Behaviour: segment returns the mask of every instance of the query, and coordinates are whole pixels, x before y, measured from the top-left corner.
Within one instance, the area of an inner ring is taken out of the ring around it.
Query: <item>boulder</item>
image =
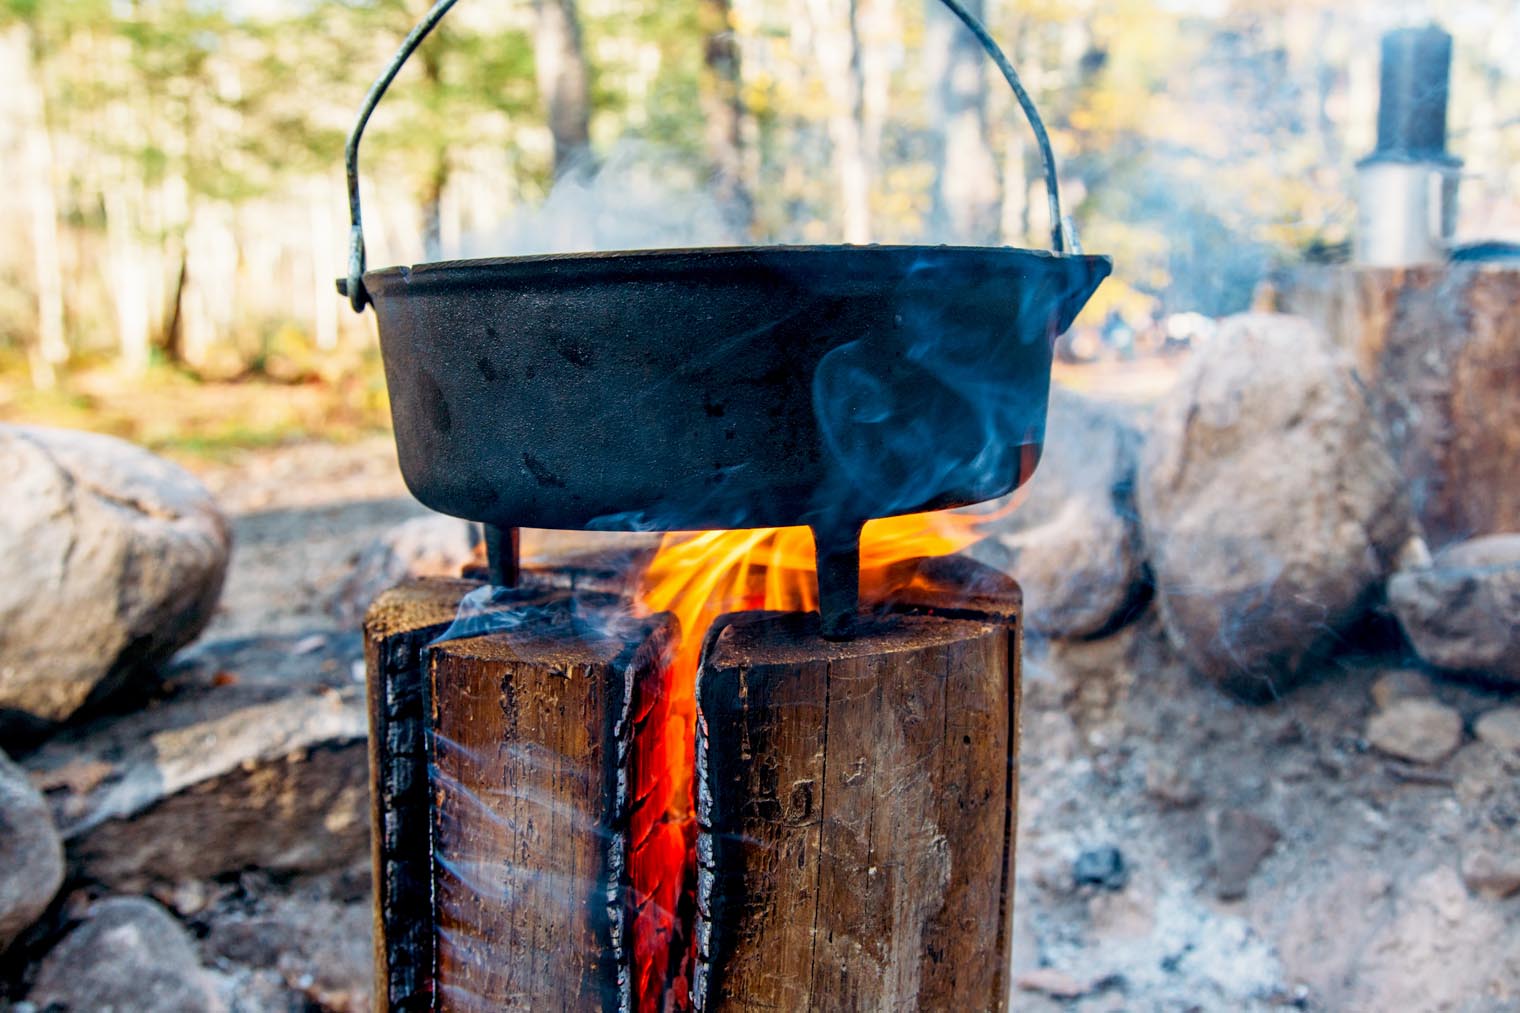
[[[61,884],[64,874],[63,847],[46,802],[28,779],[24,771],[0,751],[0,953],[45,911]]]
[[[82,1013],[89,1011],[117,1013],[224,1013],[228,1008],[218,993],[216,978],[200,965],[187,931],[158,904],[141,897],[113,897],[94,904],[84,922],[73,930],[43,959],[28,999],[39,1008]]]
[[[1388,584],[1388,602],[1420,658],[1434,667],[1477,674],[1497,682],[1520,685],[1520,567],[1520,533],[1481,537],[1452,545],[1436,554],[1427,566],[1410,567],[1393,575]]]
[[[129,685],[198,635],[210,619],[222,587],[230,550],[229,527],[205,488],[185,470],[121,440],[84,432],[0,425],[0,488],[6,489],[6,508],[0,516],[0,659],[0,711],[13,710],[47,721],[59,721]]]
[[[44,790],[64,839],[70,864],[79,874],[126,891],[152,884],[211,878],[252,866],[278,872],[316,871],[347,865],[368,852],[366,721],[361,687],[343,688],[284,690],[239,686],[188,694],[144,711],[92,723],[56,737],[25,761],[34,782]]]
[[[370,603],[384,591],[406,580],[422,577],[459,577],[463,567],[475,558],[478,528],[470,522],[438,513],[404,521],[373,540],[354,557],[349,571],[334,593],[331,610],[342,626],[353,628],[360,626]]]
[[[1268,699],[1294,683],[1341,629],[1365,613],[1397,555],[1415,531],[1408,496],[1348,359],[1303,319],[1271,315],[1246,315],[1225,320],[1216,339],[1194,353],[1173,392],[1157,409],[1141,457],[1137,487],[1140,518],[1160,612],[1167,634],[1195,670],[1246,699]]]
[[[989,530],[990,537],[972,551],[975,556],[1014,575],[1024,589],[1027,629],[1049,637],[1088,637],[1109,630],[1129,614],[1143,583],[1143,562],[1133,496],[1139,434],[1118,412],[1078,393],[1055,386],[1051,392],[1046,444],[1036,474],[1018,494],[1018,506]]]

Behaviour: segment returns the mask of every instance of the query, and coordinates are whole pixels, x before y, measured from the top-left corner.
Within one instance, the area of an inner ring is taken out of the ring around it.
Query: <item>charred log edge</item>
[[[647,687],[657,692],[675,645],[674,621],[663,615],[650,620],[649,634],[626,646],[612,667],[620,676],[616,706],[609,709],[608,740],[614,747],[605,751],[605,783],[613,793],[611,846],[607,849],[604,888],[607,924],[606,958],[612,963],[604,968],[604,979],[616,982],[615,992],[603,1006],[610,1013],[634,1013],[633,894],[631,886],[631,823],[633,808],[631,768],[634,751],[638,696]]]
[[[599,1002],[604,1013],[633,1013],[632,940],[630,936],[629,831],[632,793],[627,771],[633,748],[635,696],[642,682],[660,678],[660,668],[673,648],[673,621],[663,615],[644,619],[632,628],[617,654],[606,663],[608,678],[602,735],[607,747],[602,750],[601,796],[607,817],[607,845],[601,854],[601,870],[587,895],[594,917],[594,930],[600,942],[597,964]],[[441,997],[436,988],[438,961],[433,935],[442,918],[438,906],[436,815],[430,770],[437,761],[435,737],[425,732],[426,870],[428,889],[425,923],[429,933],[427,954],[429,1010],[437,1013]],[[556,589],[536,589],[527,584],[511,604],[563,609],[578,626],[586,609],[622,609],[627,602],[619,595]],[[432,686],[436,649],[426,642],[417,656],[428,730],[433,727]],[[453,645],[498,641],[512,634],[486,634],[449,642]],[[411,1009],[392,1006],[390,1013],[411,1013]]]
[[[375,1000],[378,1013],[422,1013],[433,1008],[433,973],[430,806],[426,754],[428,699],[421,658],[423,649],[453,621],[460,597],[478,585],[467,581],[428,581],[405,585],[381,595],[370,608],[365,623],[368,674],[369,754],[371,786],[371,842],[375,897]]]
[[[695,955],[689,1000],[695,1013],[707,1010],[709,997],[717,993],[728,948],[721,931],[728,909],[742,898],[742,875],[731,871],[737,863],[730,861],[727,854],[738,836],[736,799],[730,797],[728,779],[716,774],[710,743],[715,740],[729,744],[729,753],[746,753],[750,751],[740,707],[717,712],[703,704],[708,693],[717,691],[703,678],[712,671],[710,659],[723,632],[739,618],[739,614],[718,617],[710,627],[700,653],[695,691],[697,702],[695,749],[697,856],[696,922],[693,935]]]
[[[1001,572],[960,554],[905,560],[863,575],[862,597],[865,607],[878,613],[932,615],[953,619],[985,620],[1022,618],[1022,590],[1015,580]]]
[[[877,615],[926,615],[999,624],[1007,628],[1009,640],[1007,660],[1009,753],[1004,786],[1003,857],[996,942],[998,954],[1006,954],[1013,925],[1018,789],[1018,752],[1021,742],[1021,682],[1018,671],[1023,650],[1022,589],[1010,577],[965,557],[949,556],[910,560],[880,572],[874,586],[867,589],[869,606]],[[694,1011],[702,1013],[719,991],[731,942],[724,937],[723,926],[732,923],[727,912],[744,904],[742,873],[727,856],[739,837],[737,800],[729,795],[729,780],[716,768],[720,758],[709,749],[712,742],[727,743],[728,754],[751,752],[743,720],[744,706],[716,710],[705,701],[724,690],[706,681],[720,636],[735,622],[765,614],[752,612],[719,617],[711,627],[702,648],[697,677],[696,804],[698,827],[695,956],[690,997]],[[1006,990],[1007,969],[999,959],[994,988],[999,995]],[[728,697],[748,699],[755,687],[737,687]],[[865,624],[864,616],[856,619],[857,631]],[[825,717],[828,710],[827,694],[823,702]]]

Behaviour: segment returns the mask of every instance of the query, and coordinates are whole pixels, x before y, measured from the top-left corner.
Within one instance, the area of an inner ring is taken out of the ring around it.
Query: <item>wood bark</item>
[[[534,44],[537,80],[541,98],[544,103],[553,144],[554,170],[557,177],[589,146],[589,74],[580,27],[574,0],[535,0]]]
[[[1482,534],[1520,531],[1520,483],[1514,479],[1514,462],[1520,459],[1520,313],[1520,270],[1500,266],[1459,264],[1405,269],[1339,268],[1304,269],[1291,276],[1283,294],[1286,309],[1316,321],[1353,355],[1390,439],[1390,446],[1408,483],[1421,521],[1433,548]]]
[[[1017,591],[988,585],[984,613],[969,619],[966,603],[908,574],[912,615],[877,613],[848,642],[823,641],[814,615],[749,613],[722,620],[708,635],[698,687],[698,945],[695,996],[697,1009],[881,1010],[999,1010],[1006,1009],[1017,785],[1019,624]]]

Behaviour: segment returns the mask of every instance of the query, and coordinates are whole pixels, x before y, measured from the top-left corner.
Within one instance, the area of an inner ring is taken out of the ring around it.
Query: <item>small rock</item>
[[[1080,981],[1067,973],[1048,967],[1024,972],[1017,977],[1016,984],[1020,990],[1041,993],[1059,999],[1075,999],[1087,994],[1091,990],[1091,986]]]
[[[359,552],[333,597],[331,611],[343,626],[352,627],[360,624],[370,604],[379,594],[404,580],[421,577],[459,577],[463,566],[475,558],[477,528],[469,522],[440,514],[432,514],[403,522],[377,538]]]
[[[1374,714],[1367,724],[1366,738],[1377,750],[1397,758],[1423,764],[1439,763],[1451,755],[1461,743],[1463,724],[1460,714],[1454,709],[1431,699],[1407,698],[1394,701],[1390,706]]]
[[[217,992],[215,979],[199,964],[188,934],[160,905],[141,897],[115,897],[94,904],[86,921],[67,935],[43,960],[28,998],[42,1008],[57,1007],[70,1011],[116,1011],[120,1013],[225,1013],[227,1008]]]
[[[1520,685],[1520,582],[1520,533],[1482,537],[1448,547],[1437,553],[1430,565],[1397,572],[1388,583],[1388,601],[1415,650],[1424,661],[1439,668],[1480,674],[1497,681]]]
[[[29,781],[24,771],[0,751],[0,952],[4,951],[22,932],[44,913],[62,883],[64,872],[63,846],[46,802]]]
[[[368,847],[368,787],[363,690],[349,686],[341,691],[292,691],[277,697],[230,688],[174,699],[146,711],[98,721],[56,737],[25,761],[34,782],[44,790],[75,866],[88,877],[121,889],[212,878],[250,866],[286,872],[323,870],[348,864]],[[81,767],[109,766],[106,775],[81,780],[75,772]]]
[[[1224,321],[1216,338],[1193,353],[1172,395],[1157,407],[1141,458],[1136,492],[1146,552],[1155,580],[1157,605],[1168,636],[1195,670],[1235,694],[1252,699],[1272,698],[1303,676],[1316,656],[1333,644],[1337,632],[1362,616],[1415,528],[1405,487],[1348,356],[1303,319],[1250,314]]]
[[[1201,798],[1201,792],[1195,779],[1179,764],[1159,757],[1154,757],[1148,762],[1145,773],[1145,786],[1147,794],[1165,805],[1177,808],[1186,808],[1197,804]]]
[[[126,442],[106,436],[61,430],[0,425],[0,487],[6,491],[6,508],[0,520],[0,628],[0,710],[12,709],[45,721],[60,721],[133,685],[199,633],[210,620],[221,591],[230,552],[230,528],[206,489],[185,470]]]
[[[1499,708],[1485,713],[1476,721],[1475,732],[1478,739],[1502,751],[1520,754],[1520,707],[1510,707]]]
[[[323,898],[290,895],[258,899],[251,910],[234,910],[213,915],[202,946],[205,954],[219,964],[230,961],[258,970],[276,970],[286,987],[322,1010],[337,1013],[368,1011],[373,972],[372,913],[368,899],[346,904]]]
[[[1396,700],[1409,698],[1428,697],[1432,694],[1432,685],[1429,679],[1421,673],[1410,669],[1395,669],[1381,675],[1372,685],[1370,693],[1376,707],[1380,709],[1387,708]]]
[[[1085,850],[1078,855],[1072,867],[1072,879],[1077,886],[1094,886],[1116,891],[1121,889],[1128,883],[1128,871],[1122,852],[1115,846],[1102,846]]]
[[[158,883],[150,890],[152,897],[181,917],[192,916],[204,911],[213,898],[213,891],[211,885],[205,882],[196,880],[186,880],[174,884]]]
[[[1520,843],[1511,832],[1489,832],[1472,838],[1464,843],[1461,862],[1461,875],[1468,888],[1476,894],[1491,899],[1503,899],[1520,891]]]
[[[1215,814],[1211,821],[1210,834],[1214,865],[1216,895],[1223,900],[1236,900],[1246,895],[1248,883],[1262,862],[1274,849],[1282,836],[1277,827],[1269,821],[1247,810],[1239,809],[1225,809]]]

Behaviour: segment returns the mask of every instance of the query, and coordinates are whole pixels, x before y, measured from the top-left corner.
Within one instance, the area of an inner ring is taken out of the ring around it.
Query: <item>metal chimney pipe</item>
[[[1396,267],[1445,261],[1455,228],[1460,161],[1446,151],[1446,127],[1452,47],[1452,36],[1434,24],[1422,27],[1397,29],[1382,36],[1377,148],[1357,165],[1358,207],[1355,259],[1365,265]]]

